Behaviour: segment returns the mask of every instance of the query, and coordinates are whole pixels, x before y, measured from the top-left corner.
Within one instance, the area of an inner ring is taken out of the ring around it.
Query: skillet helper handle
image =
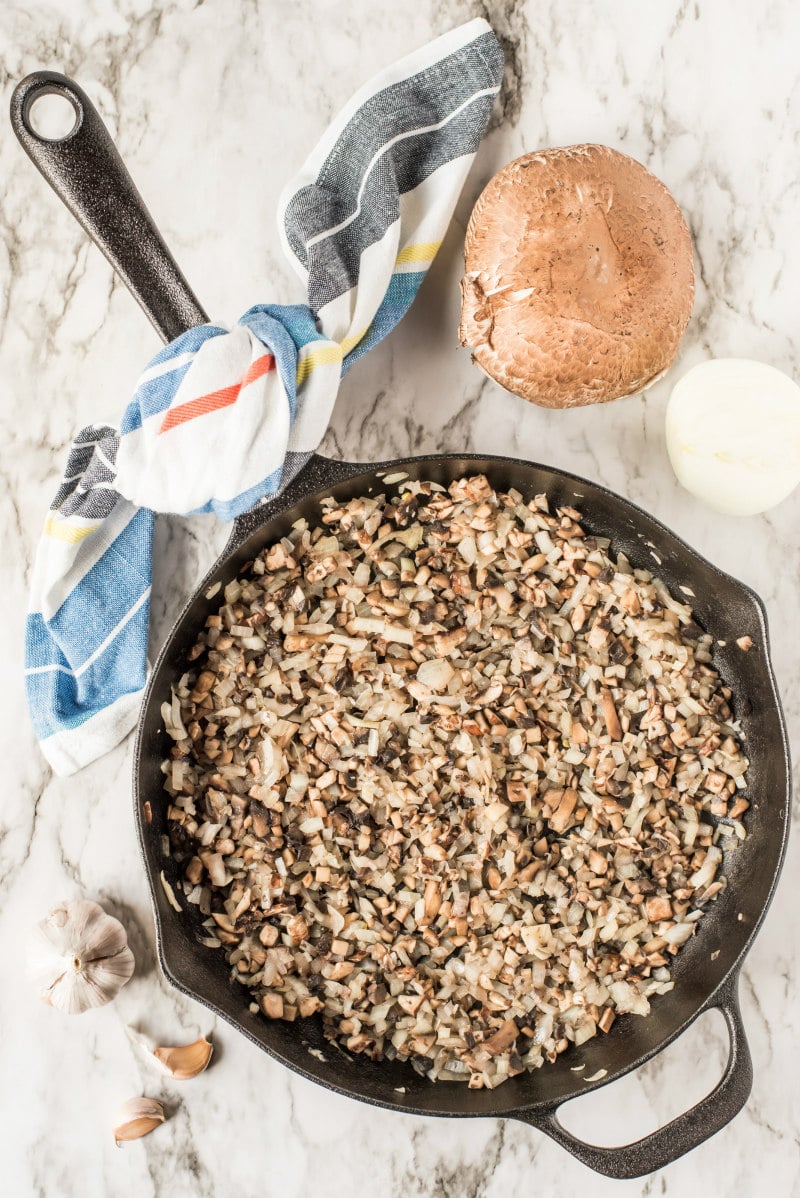
[[[737,989],[738,978],[734,978],[708,1009],[716,1006],[724,1016],[729,1034],[730,1050],[725,1072],[717,1086],[694,1106],[661,1128],[637,1141],[621,1147],[601,1147],[589,1144],[572,1135],[557,1119],[558,1106],[527,1117],[523,1112],[515,1117],[538,1127],[590,1169],[612,1178],[628,1179],[647,1175],[670,1164],[720,1131],[739,1113],[749,1097],[753,1078],[751,1057],[740,1012]]]
[[[163,339],[167,342],[208,319],[160,235],[99,114],[84,91],[75,82],[60,73],[39,70],[22,79],[11,96],[10,118],[15,134],[31,160],[134,295]],[[71,104],[76,119],[73,128],[61,139],[49,139],[36,132],[31,122],[31,111],[37,98],[56,94]]]

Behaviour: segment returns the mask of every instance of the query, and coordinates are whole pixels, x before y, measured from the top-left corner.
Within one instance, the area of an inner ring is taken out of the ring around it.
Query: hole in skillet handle
[[[38,92],[29,95],[22,111],[22,118],[30,135],[47,142],[57,143],[66,141],[75,134],[83,118],[83,111],[76,96],[55,85],[43,86]]]
[[[53,160],[52,156],[68,148],[94,113],[91,103],[80,87],[67,77],[56,72],[41,70],[27,76],[14,88],[10,103],[10,120],[13,130],[24,149],[43,173]]]
[[[602,1147],[590,1144],[571,1134],[558,1119],[558,1105],[531,1113],[520,1111],[512,1117],[537,1127],[593,1171],[615,1179],[631,1179],[647,1175],[672,1163],[723,1129],[741,1111],[749,1096],[753,1082],[752,1061],[738,1002],[738,970],[736,970],[697,1013],[716,1008],[722,1013],[728,1030],[730,1049],[725,1071],[718,1084],[703,1098],[690,1109],[652,1133],[630,1144],[618,1147]]]

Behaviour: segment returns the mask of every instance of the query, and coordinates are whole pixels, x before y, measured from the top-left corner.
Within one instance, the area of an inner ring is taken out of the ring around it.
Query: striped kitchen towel
[[[33,723],[46,757],[58,773],[72,773],[115,746],[135,724],[146,678],[154,512],[212,512],[227,521],[283,489],[322,441],[343,372],[391,331],[409,307],[440,244],[487,122],[503,73],[502,53],[487,22],[475,19],[388,68],[356,94],[333,123],[280,200],[280,241],[307,288],[305,305],[252,307],[232,330],[210,323],[189,330],[156,355],[141,377],[119,427],[89,426],[76,436],[36,556],[26,634],[26,683]]]

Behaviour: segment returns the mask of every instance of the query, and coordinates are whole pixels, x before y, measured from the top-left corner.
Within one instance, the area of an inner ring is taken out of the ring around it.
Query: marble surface
[[[767,516],[737,521],[700,508],[674,481],[664,449],[663,414],[671,380],[707,355],[755,356],[798,375],[800,113],[800,8],[791,0],[756,6],[749,0],[484,0],[297,0],[290,4],[259,0],[5,0],[0,10],[0,65],[4,94],[30,69],[49,66],[73,74],[95,100],[176,255],[210,313],[229,322],[255,301],[287,302],[301,298],[278,246],[274,217],[279,191],[340,105],[375,68],[471,15],[488,14],[507,48],[507,80],[492,128],[467,183],[451,233],[410,315],[395,334],[347,376],[324,448],[329,454],[364,460],[440,450],[468,450],[529,456],[598,479],[652,511],[707,556],[760,591],[769,610],[775,664],[794,750],[800,741],[800,644],[796,633],[800,492]],[[6,125],[0,139],[0,297],[2,617],[1,758],[11,765],[0,800],[0,1172],[7,1197],[249,1195],[520,1198],[527,1194],[746,1195],[800,1195],[800,1015],[796,1004],[800,951],[794,881],[800,862],[793,842],[780,889],[742,978],[742,1003],[755,1063],[754,1093],[742,1115],[714,1140],[650,1179],[617,1184],[592,1175],[538,1132],[514,1122],[426,1120],[387,1113],[334,1096],[288,1073],[162,981],[155,965],[150,907],[134,834],[130,795],[131,742],[69,780],[52,777],[36,748],[23,707],[21,643],[28,579],[37,534],[72,433],[89,420],[114,420],[157,340],[146,320],[23,156]],[[539,410],[501,392],[473,368],[456,340],[461,241],[470,207],[484,182],[502,164],[525,150],[580,141],[602,141],[640,158],[670,185],[687,215],[695,242],[698,282],[693,320],[672,374],[642,397],[564,414]],[[114,1005],[71,1021],[33,1000],[20,965],[27,928],[56,900],[80,892],[99,899],[126,922],[139,967]],[[562,1114],[570,1129],[610,1145],[643,1134],[700,1097],[718,1079],[727,1048],[721,1019],[710,1015],[638,1074],[577,1102]],[[158,522],[153,641],[159,645],[182,601],[225,540],[224,528],[201,518]],[[219,1050],[211,1070],[195,1082],[167,1085],[135,1054],[124,1029],[131,1023],[163,1041],[211,1031]],[[114,1105],[138,1092],[165,1097],[170,1121],[151,1138],[116,1151],[109,1131]]]

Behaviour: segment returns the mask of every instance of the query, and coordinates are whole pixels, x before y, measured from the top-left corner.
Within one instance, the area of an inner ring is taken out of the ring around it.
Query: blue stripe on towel
[[[343,376],[351,366],[391,332],[403,317],[413,301],[426,274],[426,271],[397,273],[393,274],[385,296],[378,309],[367,333],[358,344],[344,359],[342,372]]]
[[[62,731],[78,727],[125,694],[141,690],[146,680],[146,649],[148,633],[150,603],[148,598],[128,621],[120,632],[79,676],[59,668],[26,675],[26,689],[35,733],[40,740]],[[28,617],[27,635],[29,644],[40,639],[41,616],[36,614]],[[55,657],[58,650],[50,650],[49,657]]]

